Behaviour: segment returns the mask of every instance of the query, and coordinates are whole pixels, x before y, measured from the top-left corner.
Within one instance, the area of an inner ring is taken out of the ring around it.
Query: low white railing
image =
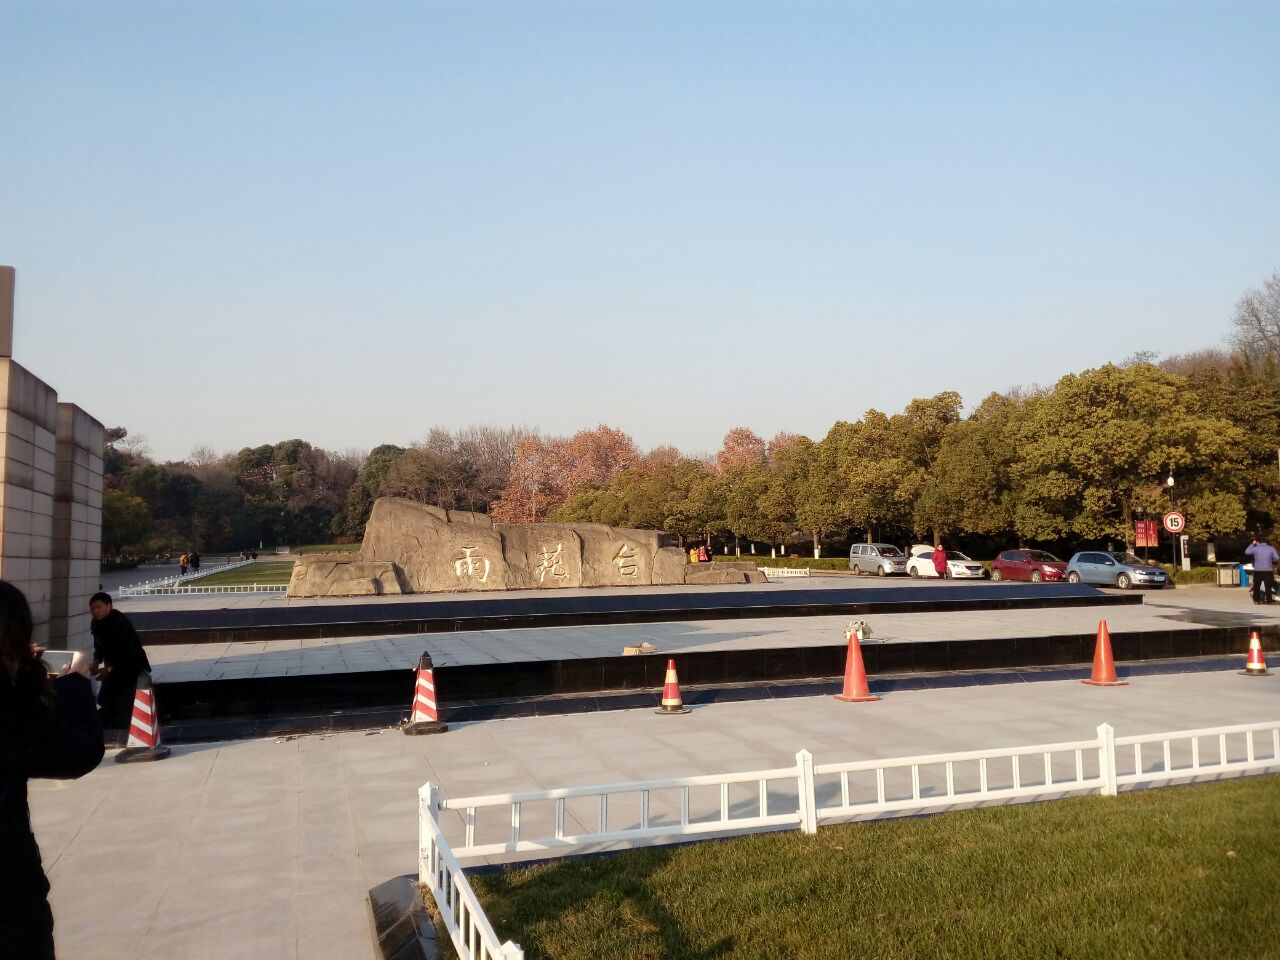
[[[1111,727],[1102,724],[1096,739],[1020,748],[1016,751],[998,749],[887,760],[870,760],[814,766],[814,778],[836,777],[839,787],[839,802],[817,806],[818,823],[871,814],[914,812],[966,803],[979,803],[1062,795],[1071,792],[1098,790],[1111,794],[1105,776],[1106,736]],[[1062,767],[1055,778],[1055,762]]]
[[[473,797],[445,800],[430,782],[419,790],[420,881],[431,890],[461,957],[523,958],[523,951],[509,941],[501,945],[459,866],[459,859],[514,853],[652,843],[795,828],[814,834],[820,824],[861,817],[925,812],[951,806],[1043,799],[1094,791],[1114,797],[1120,788],[1247,773],[1280,767],[1280,721],[1117,738],[1110,724],[1099,724],[1095,739],[1009,748],[815,765],[807,749],[797,753],[794,767]],[[498,808],[505,837],[500,841],[476,842],[478,812]],[[462,844],[451,849],[437,816],[452,810],[462,819]],[[639,808],[619,814],[626,821],[610,823],[610,798],[636,797]],[[712,787],[717,801],[693,808],[691,792]],[[732,802],[731,788],[747,784],[755,788]],[[1159,744],[1159,757],[1148,765],[1144,747]],[[586,803],[572,814],[566,805],[575,799]],[[1203,749],[1200,742],[1212,739],[1214,750]],[[580,821],[580,829],[570,829],[570,818]]]
[[[501,944],[435,818],[438,802],[437,789],[429,782],[419,790],[420,827],[419,880],[431,893],[459,956],[479,960],[523,960],[523,950],[510,941]]]
[[[811,568],[765,567],[758,567],[757,569],[768,577],[782,578],[797,577],[811,577]]]
[[[1167,733],[1116,738],[1113,762],[1124,762],[1126,771],[1116,777],[1118,785],[1125,786],[1187,778],[1258,771],[1276,765],[1280,752],[1280,722],[1240,725]],[[1143,751],[1146,746],[1159,746],[1158,754],[1150,769],[1145,769],[1149,755]],[[1259,752],[1260,746],[1269,748],[1269,754]],[[1202,748],[1202,741],[1210,741],[1209,749]],[[1259,745],[1256,735],[1265,735]],[[1131,758],[1125,749],[1132,747]]]
[[[456,855],[468,857],[594,845],[786,828],[801,826],[801,811],[795,807],[770,813],[769,784],[781,780],[796,785],[800,797],[812,792],[804,784],[805,769],[812,770],[812,759],[806,750],[797,754],[797,766],[741,773],[720,774],[441,800],[438,809],[460,811],[464,825],[464,840]],[[502,841],[476,844],[477,810],[495,807],[508,808],[503,818],[510,830]],[[639,804],[634,816],[625,823],[610,824],[610,799],[633,794]],[[691,791],[708,787],[716,789],[718,805],[709,809],[703,819],[695,819],[691,813]],[[570,830],[567,804],[572,799],[591,798],[590,811],[594,827],[582,822],[580,830]],[[526,831],[525,806],[546,802],[554,806],[534,826],[550,827],[550,834],[529,836]],[[730,787],[740,784],[754,784],[750,804],[730,804]],[[673,793],[663,812],[653,810],[654,794]]]
[[[273,584],[266,585],[254,584],[238,584],[240,585],[182,586],[144,586],[123,589],[118,592],[118,597],[163,596],[238,593],[249,593],[284,594],[288,589],[287,585]]]
[[[163,577],[133,585],[121,587],[117,592],[117,596],[122,597],[149,595],[145,591],[152,591],[164,588],[173,588],[189,581],[239,568],[258,561],[250,560],[236,561],[198,571],[192,571],[186,574]]]

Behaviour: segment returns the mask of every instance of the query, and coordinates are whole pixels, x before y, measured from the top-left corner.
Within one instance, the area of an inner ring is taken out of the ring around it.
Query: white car
[[[946,551],[948,571],[946,577],[956,579],[967,578],[980,579],[986,577],[986,572],[981,563],[970,558],[958,551]],[[938,576],[932,560],[933,550],[914,553],[907,564],[907,572],[911,578],[934,578]]]

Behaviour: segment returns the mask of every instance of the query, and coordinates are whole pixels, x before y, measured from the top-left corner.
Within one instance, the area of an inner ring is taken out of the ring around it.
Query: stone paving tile
[[[31,784],[32,816],[51,880],[60,956],[75,958],[289,956],[346,958],[371,955],[363,891],[378,882],[415,869],[417,788],[431,779],[450,797],[791,765],[796,751],[807,747],[819,762],[973,749],[1092,737],[1099,721],[1113,722],[1121,735],[1271,719],[1280,717],[1280,677],[1246,679],[1224,671],[1142,678],[1126,688],[1102,689],[1067,681],[892,693],[876,704],[849,705],[825,696],[707,705],[681,717],[661,717],[644,710],[462,724],[437,737],[406,737],[395,731],[175,746],[172,758],[152,765],[104,765],[81,781]],[[621,634],[697,643],[804,643],[844,625],[836,617],[807,620],[645,626],[641,629],[591,628],[556,641],[580,649],[619,641]],[[1171,623],[1160,618],[1196,607],[1240,613],[1240,596],[1178,590],[1125,613],[1129,624]],[[1012,618],[986,615],[971,622],[885,622],[884,632],[944,635],[1006,623]],[[276,651],[267,644],[259,656],[230,653],[184,665],[179,656],[165,665],[210,670],[257,665]],[[332,653],[331,667],[344,670],[343,642],[308,646],[295,643],[286,657],[293,663],[312,653]],[[369,639],[385,660],[413,656],[414,644],[401,637],[383,645]],[[1040,627],[1057,633],[1066,611],[1040,612]],[[464,652],[476,637],[428,638]],[[571,811],[571,823],[592,827],[594,810]],[[492,631],[500,639],[517,639],[529,631]]]
[[[257,641],[252,643],[219,645],[215,655],[206,645],[165,645],[149,650],[157,680],[167,682],[261,676],[413,669],[423,649],[430,651],[436,666],[617,655],[625,645],[651,642],[662,652],[726,649],[771,649],[842,642],[846,617],[800,617],[678,623],[511,629],[469,632],[461,635],[374,636],[336,640]],[[1254,606],[1233,590],[1183,588],[1159,594],[1145,594],[1142,606],[876,615],[870,618],[874,642],[917,642],[1011,636],[1047,636],[1064,633],[1092,633],[1105,617],[1112,632],[1196,629],[1204,624],[1190,621],[1196,611],[1229,612],[1256,618],[1258,623],[1280,623],[1280,612]]]

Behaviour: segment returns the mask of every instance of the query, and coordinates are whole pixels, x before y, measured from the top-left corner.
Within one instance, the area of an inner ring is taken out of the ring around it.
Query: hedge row
[[[750,562],[760,567],[774,567],[807,568],[817,570],[849,570],[849,562],[847,557],[827,557],[819,558],[790,556],[775,558],[744,553],[742,556],[728,555],[716,555],[713,560],[729,562]]]

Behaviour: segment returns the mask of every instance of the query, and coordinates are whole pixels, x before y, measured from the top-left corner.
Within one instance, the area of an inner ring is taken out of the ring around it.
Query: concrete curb
[[[386,960],[438,960],[441,954],[435,928],[427,911],[416,876],[406,875],[391,879],[370,889],[368,895],[371,929],[376,957]]]

